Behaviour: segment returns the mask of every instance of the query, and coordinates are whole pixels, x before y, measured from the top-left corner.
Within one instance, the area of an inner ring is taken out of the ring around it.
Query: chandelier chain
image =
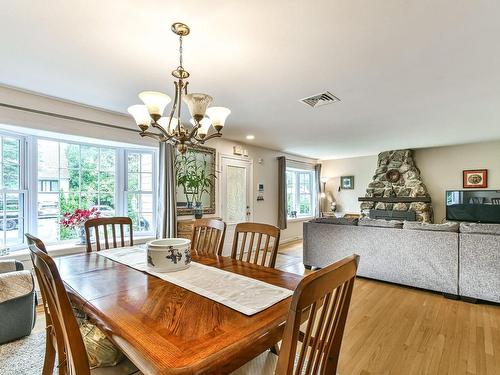
[[[182,34],[179,38],[179,60],[180,66],[182,69],[183,65],[183,48],[182,41],[183,43]]]

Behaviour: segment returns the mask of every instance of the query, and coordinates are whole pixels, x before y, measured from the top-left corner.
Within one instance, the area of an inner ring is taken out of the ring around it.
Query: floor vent
[[[313,108],[314,108],[325,105],[340,101],[340,99],[328,91],[325,91],[325,92],[308,97],[299,100],[299,101],[308,105]]]

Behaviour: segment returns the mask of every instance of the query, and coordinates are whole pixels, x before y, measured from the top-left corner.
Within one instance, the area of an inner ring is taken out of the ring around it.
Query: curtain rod
[[[139,130],[124,127],[91,120],[84,119],[76,117],[65,115],[58,114],[56,113],[27,108],[13,105],[4,103],[0,103],[0,107],[3,107],[32,113],[44,115],[67,120],[82,122],[99,126],[128,131],[139,133]]]

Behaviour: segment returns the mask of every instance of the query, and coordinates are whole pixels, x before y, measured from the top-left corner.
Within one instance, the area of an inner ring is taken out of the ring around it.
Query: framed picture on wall
[[[340,188],[343,189],[354,189],[354,176],[341,176],[340,181]]]
[[[487,188],[487,169],[480,169],[476,170],[463,170],[463,188]]]

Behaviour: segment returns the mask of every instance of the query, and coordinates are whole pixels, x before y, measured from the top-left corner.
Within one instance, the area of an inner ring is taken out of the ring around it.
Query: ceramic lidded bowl
[[[147,267],[149,271],[158,272],[172,272],[182,270],[188,268],[191,261],[190,247],[191,241],[183,238],[165,238],[151,241],[147,243]]]

